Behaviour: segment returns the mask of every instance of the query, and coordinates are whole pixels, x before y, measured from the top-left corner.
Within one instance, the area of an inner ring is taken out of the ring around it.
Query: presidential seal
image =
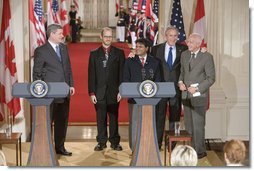
[[[142,82],[139,87],[139,91],[142,96],[148,98],[153,97],[157,92],[157,87],[156,83],[150,80],[146,80]]]
[[[46,96],[46,95],[48,92],[48,86],[44,81],[40,80],[35,80],[37,81],[32,82],[30,86],[30,92],[34,97],[41,98],[45,96]]]

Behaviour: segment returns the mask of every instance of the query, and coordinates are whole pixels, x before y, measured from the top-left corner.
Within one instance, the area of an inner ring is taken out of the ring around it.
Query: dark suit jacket
[[[59,61],[57,55],[55,51],[49,42],[46,42],[45,44],[37,48],[36,47],[34,58],[33,76],[33,80],[42,80],[46,82],[65,82],[71,87],[75,86],[74,85],[72,72],[70,60],[67,48],[67,46],[63,44],[60,44],[59,46],[62,59],[62,62]]]
[[[121,83],[122,79],[123,67],[125,59],[124,51],[120,49],[113,46],[111,46],[107,63],[107,67],[103,67],[103,62],[106,58],[102,46],[90,52],[88,71],[88,88],[89,94],[93,94],[93,92],[96,96],[97,100],[103,100],[106,96],[107,98],[107,102],[108,104],[112,104],[117,103],[117,95],[119,91],[119,86]]]
[[[176,94],[179,98],[181,96],[181,92],[178,87],[178,81],[180,74],[180,70],[181,66],[180,62],[181,54],[182,52],[188,49],[188,47],[177,43],[176,46],[176,58],[173,64],[173,68],[170,72],[166,59],[165,61],[165,50],[166,42],[152,47],[151,54],[153,56],[159,59],[160,59],[163,71],[162,70],[163,75],[162,77],[163,81],[170,82],[174,82],[175,84],[176,90]]]
[[[142,69],[143,68],[140,60],[138,56],[136,54],[134,58],[128,58],[125,63],[124,65],[123,82],[142,82],[142,81],[147,79],[151,80],[155,82],[161,82],[161,76],[160,61],[156,58],[152,57],[151,55],[147,55],[147,57],[145,65],[144,64],[145,74],[144,73],[143,75],[147,76],[144,78],[142,78]],[[136,102],[132,99],[129,99],[128,103],[134,103]]]
[[[186,86],[187,87],[188,87],[192,84],[198,83],[199,85],[198,87],[201,94],[201,96],[194,97],[189,93],[186,91],[182,92],[182,96],[183,102],[184,104],[184,99],[189,98],[190,98],[191,102],[193,106],[207,106],[208,102],[208,99],[209,89],[213,84],[215,81],[215,67],[213,57],[210,53],[206,52],[205,53],[199,52],[198,53],[195,60],[194,65],[194,66],[190,71],[189,63],[191,55],[191,52],[187,50],[188,51],[186,51],[182,53],[181,62],[181,73],[179,79],[179,81],[183,81]]]

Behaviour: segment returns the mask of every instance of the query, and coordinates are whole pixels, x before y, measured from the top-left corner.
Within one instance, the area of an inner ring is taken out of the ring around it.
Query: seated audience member
[[[229,140],[224,146],[224,158],[227,166],[243,166],[243,163],[245,159],[246,153],[246,149],[245,145],[242,141],[238,140]]]
[[[0,152],[0,166],[7,166],[5,156],[3,152],[2,151],[1,149]]]
[[[196,151],[190,146],[188,145],[179,145],[175,147],[171,154],[171,166],[196,166],[198,162],[198,159]]]

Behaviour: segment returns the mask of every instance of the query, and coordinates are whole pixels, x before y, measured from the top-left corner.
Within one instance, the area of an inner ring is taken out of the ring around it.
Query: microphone
[[[142,77],[142,81],[144,81],[146,77],[146,73],[145,68],[142,68],[141,71]]]
[[[151,80],[155,79],[154,78],[154,74],[153,69],[149,69],[150,79]]]

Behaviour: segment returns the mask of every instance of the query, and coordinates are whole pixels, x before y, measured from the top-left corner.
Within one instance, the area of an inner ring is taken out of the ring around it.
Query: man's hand
[[[128,56],[128,58],[134,58],[135,57],[135,53],[131,51]]]
[[[183,82],[179,82],[178,85],[180,90],[182,91],[186,91],[187,89],[184,83]]]
[[[97,99],[95,95],[91,95],[90,97],[90,101],[94,104],[98,103],[97,102]]]
[[[75,88],[74,87],[70,87],[70,94],[71,96],[75,94]]]
[[[117,95],[117,102],[120,102],[121,98],[121,96],[119,92]]]
[[[197,88],[195,87],[188,87],[188,92],[192,94],[196,93]]]
[[[207,52],[207,48],[206,47],[202,47],[201,50],[202,54],[203,53]]]

